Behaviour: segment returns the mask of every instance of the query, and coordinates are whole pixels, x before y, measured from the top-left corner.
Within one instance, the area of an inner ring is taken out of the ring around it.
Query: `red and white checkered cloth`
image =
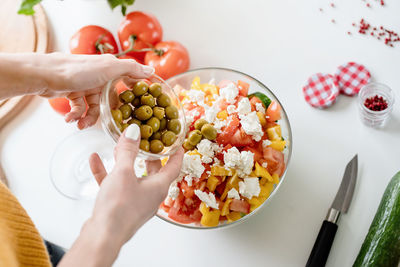
[[[353,62],[349,62],[338,67],[338,69],[335,75],[339,85],[340,93],[345,94],[351,96],[357,95],[362,87],[370,82],[371,76],[370,72],[363,65]]]
[[[339,87],[336,79],[333,75],[327,74],[318,73],[311,76],[308,80],[306,84],[303,88],[303,91],[306,102],[312,106],[318,108],[325,108],[330,106],[334,103],[339,94]]]

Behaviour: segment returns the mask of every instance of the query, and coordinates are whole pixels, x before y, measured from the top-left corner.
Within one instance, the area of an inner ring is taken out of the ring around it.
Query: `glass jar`
[[[390,87],[384,84],[380,83],[370,83],[361,88],[358,97],[360,116],[361,119],[364,124],[370,127],[376,128],[380,128],[384,127],[390,116],[393,106],[395,99],[394,94]],[[366,99],[376,96],[381,97],[387,102],[387,106],[384,110],[378,111],[374,111],[366,107],[365,104]]]

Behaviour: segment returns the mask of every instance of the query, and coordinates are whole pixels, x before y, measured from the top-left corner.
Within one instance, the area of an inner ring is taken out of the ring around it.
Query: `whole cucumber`
[[[397,267],[400,261],[400,171],[390,181],[385,191],[379,206],[368,233],[363,243],[360,251],[353,265],[355,267]]]

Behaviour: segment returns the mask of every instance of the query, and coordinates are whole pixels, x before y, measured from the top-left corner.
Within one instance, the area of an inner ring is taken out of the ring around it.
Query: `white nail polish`
[[[129,138],[135,141],[139,138],[140,133],[140,129],[137,124],[133,124],[129,125],[125,133],[125,137]]]
[[[155,71],[156,70],[152,67],[148,66],[143,66],[143,70],[144,74],[149,76],[153,74]]]

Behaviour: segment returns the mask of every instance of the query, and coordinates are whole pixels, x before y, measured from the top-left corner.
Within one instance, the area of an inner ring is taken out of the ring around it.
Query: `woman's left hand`
[[[101,55],[68,55],[57,53],[45,55],[40,63],[45,71],[46,88],[39,93],[41,96],[50,98],[57,97],[65,97],[70,100],[71,111],[65,115],[66,122],[71,122],[78,121],[77,125],[79,129],[83,129],[95,124],[99,115],[99,104],[101,91],[107,82],[113,79],[123,76],[129,77],[135,79],[140,79],[147,78],[154,73],[154,69],[148,66],[142,65],[131,59],[118,59],[114,56],[109,54]],[[86,114],[83,116],[86,110],[86,104],[88,108]]]

